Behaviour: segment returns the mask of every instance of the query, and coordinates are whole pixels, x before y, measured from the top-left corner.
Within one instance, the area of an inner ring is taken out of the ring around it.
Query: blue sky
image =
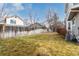
[[[13,4],[9,3],[11,4],[7,4],[7,6],[5,6],[5,11],[6,9],[9,13],[11,11],[10,15],[11,14],[14,15],[12,14],[17,15],[18,15],[24,19],[27,19],[28,17],[29,12],[31,12],[38,22],[38,18],[37,20],[38,17],[40,22],[41,22],[45,20],[47,10],[50,8],[53,10],[55,10],[58,14],[60,20],[63,21],[64,19],[64,4],[62,3],[17,3]],[[1,3],[0,5],[2,5]]]
[[[51,3],[47,4],[33,4],[32,8],[33,6],[33,10],[38,11],[38,15],[39,13],[40,17],[44,17],[46,15],[46,11],[48,8],[52,8],[51,9],[56,11],[57,12],[59,17],[62,22],[64,18],[64,4],[60,3],[54,3],[50,4]]]

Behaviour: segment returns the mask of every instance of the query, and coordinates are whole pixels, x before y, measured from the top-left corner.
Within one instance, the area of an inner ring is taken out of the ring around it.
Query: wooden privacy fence
[[[15,32],[9,31],[11,32],[3,32],[5,33],[1,32],[0,33],[0,38],[6,38],[11,37],[22,36],[27,34],[27,31],[21,31],[23,32],[17,31],[19,32]]]
[[[30,35],[42,33],[47,32],[47,30],[45,29],[34,29],[36,30],[26,31],[19,31],[15,32],[15,31],[3,32],[5,33],[1,32],[0,33],[0,38],[5,38],[12,37],[21,36]]]

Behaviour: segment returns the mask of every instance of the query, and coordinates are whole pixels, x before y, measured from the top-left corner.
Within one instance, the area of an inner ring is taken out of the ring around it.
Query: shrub
[[[57,30],[58,33],[64,36],[65,36],[66,32],[67,32],[65,28],[64,27],[62,28],[63,27],[58,27]]]

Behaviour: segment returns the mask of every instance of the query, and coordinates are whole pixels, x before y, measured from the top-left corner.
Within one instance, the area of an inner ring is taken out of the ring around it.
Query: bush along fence
[[[65,28],[63,27],[58,27],[57,30],[58,33],[64,36],[65,36],[67,32]]]

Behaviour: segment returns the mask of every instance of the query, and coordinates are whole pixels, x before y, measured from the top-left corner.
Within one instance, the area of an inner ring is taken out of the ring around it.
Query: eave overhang
[[[79,13],[79,7],[77,8],[72,8],[70,11],[69,15],[68,20],[72,20],[74,16],[78,13]]]

